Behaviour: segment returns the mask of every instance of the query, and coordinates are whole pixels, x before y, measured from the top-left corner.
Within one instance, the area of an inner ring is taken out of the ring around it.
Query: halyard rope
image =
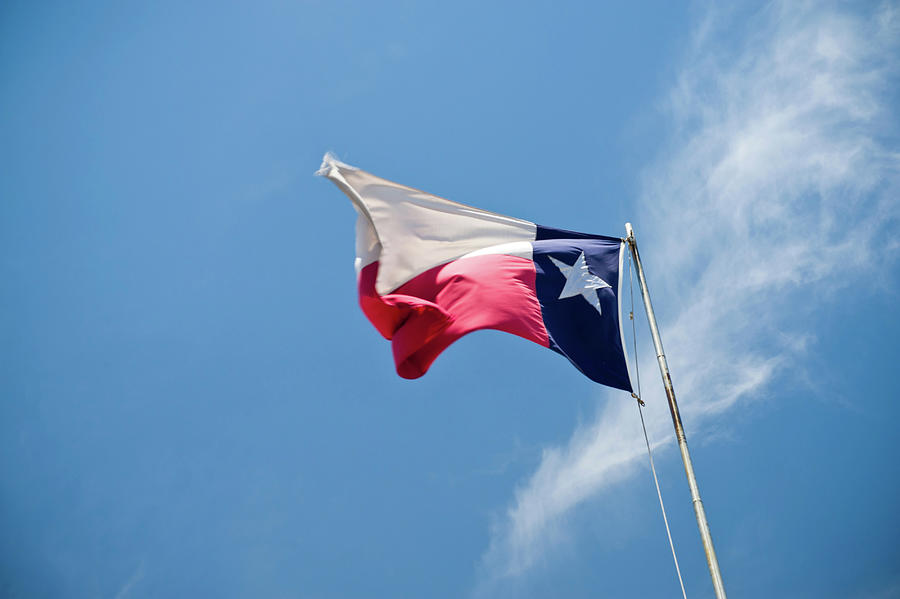
[[[634,313],[633,272],[633,259],[629,252],[630,303],[630,311],[629,315],[632,326],[632,336],[634,349],[635,375],[637,387],[637,394],[631,393],[637,401],[638,408],[652,473],[671,551],[683,598],[687,599],[684,585],[669,525],[655,467],[642,409],[644,403],[641,397],[641,387],[639,369],[639,363],[637,351],[636,332]]]

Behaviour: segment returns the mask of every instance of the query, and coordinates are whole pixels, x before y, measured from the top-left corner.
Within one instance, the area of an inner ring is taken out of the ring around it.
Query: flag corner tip
[[[317,176],[330,176],[333,169],[357,170],[355,168],[340,161],[332,151],[326,151],[323,157],[322,162],[318,170],[313,174]]]
[[[333,153],[327,150],[323,156],[321,164],[318,170],[314,172],[314,176],[327,176],[330,169],[334,166],[337,161]]]

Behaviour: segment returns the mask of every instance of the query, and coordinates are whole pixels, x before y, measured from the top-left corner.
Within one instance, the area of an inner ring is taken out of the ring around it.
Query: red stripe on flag
[[[412,379],[422,376],[441,352],[460,337],[476,330],[493,329],[515,334],[546,347],[550,344],[535,291],[535,269],[532,260],[509,255],[493,254],[460,259],[431,269],[419,275],[390,294],[379,296],[374,287],[378,266],[377,262],[367,265],[360,273],[358,284],[360,303],[364,313],[383,336],[391,340],[397,371],[401,377]]]

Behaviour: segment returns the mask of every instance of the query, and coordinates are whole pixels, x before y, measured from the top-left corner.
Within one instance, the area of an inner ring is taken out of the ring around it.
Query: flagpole
[[[626,223],[627,242],[630,248],[636,269],[660,370],[662,377],[680,451],[688,481],[694,509],[709,569],[717,599],[726,599],[726,594],[710,531],[693,468],[681,419],[677,404],[669,371],[647,286],[635,238],[631,223]]]

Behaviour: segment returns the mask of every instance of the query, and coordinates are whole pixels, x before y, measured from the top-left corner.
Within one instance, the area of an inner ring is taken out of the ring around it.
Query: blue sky
[[[396,377],[389,348],[355,304],[353,208],[331,184],[313,176],[325,151],[375,174],[452,199],[551,226],[619,236],[634,222],[726,584],[731,597],[900,598],[900,484],[897,392],[900,195],[898,51],[900,8],[896,3],[745,3],[726,8],[700,3],[309,3],[5,3],[0,12],[0,292],[5,309],[0,314],[0,595],[11,597],[671,597],[679,594],[633,402],[626,394],[597,387],[554,353],[512,336],[483,331],[458,341],[421,380]],[[711,587],[642,312],[637,330],[646,415],[688,596],[711,597]]]

